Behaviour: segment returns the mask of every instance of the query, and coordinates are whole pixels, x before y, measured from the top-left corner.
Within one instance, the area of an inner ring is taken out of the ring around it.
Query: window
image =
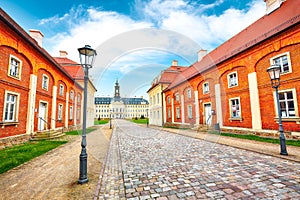
[[[271,58],[271,64],[275,64],[280,66],[281,70],[281,73],[288,73],[292,71],[290,57],[289,52],[286,53],[278,55],[275,57]]]
[[[47,75],[43,75],[42,80],[42,87],[44,90],[48,90],[48,87],[49,79]]]
[[[189,105],[188,108],[188,118],[191,119],[192,119],[192,105]]]
[[[63,113],[62,108],[63,110],[63,105],[61,104],[59,104],[58,107],[58,120],[62,120],[62,111]]]
[[[79,93],[77,96],[77,102],[80,103],[81,101],[81,95]]]
[[[179,94],[177,92],[175,95],[175,99],[178,103],[179,101]]]
[[[64,92],[64,87],[61,83],[60,85],[59,90],[59,95],[62,96],[63,96]]]
[[[9,67],[8,75],[15,78],[20,79],[21,71],[22,62],[17,58],[11,55],[10,54]]]
[[[73,100],[74,100],[74,91],[72,89],[70,92],[70,99]]]
[[[6,93],[5,103],[4,114],[4,121],[7,122],[12,122],[17,121],[17,107],[18,95],[14,93]]]
[[[233,87],[238,85],[238,79],[237,72],[234,72],[228,75],[228,87]]]
[[[281,112],[281,116],[287,118],[291,117],[295,117],[296,116],[295,105],[295,101],[293,91],[286,91],[282,92],[279,92],[279,100]]]
[[[73,118],[73,106],[70,106],[70,116],[69,117],[71,121]]]
[[[203,94],[208,94],[209,92],[209,83],[207,82],[203,84]]]
[[[231,118],[241,118],[240,103],[240,99],[238,98],[233,98],[235,99],[230,99],[230,106]]]
[[[80,120],[80,108],[77,108],[77,111],[76,116],[77,120]]]
[[[171,110],[172,109],[168,108],[168,118],[171,118]]]
[[[176,118],[179,119],[180,117],[180,108],[178,107],[176,107]]]
[[[191,89],[188,89],[187,92],[187,96],[189,99],[193,97],[192,96]]]
[[[167,100],[168,104],[172,103],[171,102],[171,100],[169,96],[168,95]]]
[[[159,97],[159,93],[157,93],[157,103],[158,105],[160,101]]]

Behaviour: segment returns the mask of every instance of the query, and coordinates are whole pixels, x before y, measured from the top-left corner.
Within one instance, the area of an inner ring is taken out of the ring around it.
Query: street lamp
[[[88,182],[87,171],[87,165],[86,138],[86,124],[87,104],[87,96],[88,78],[88,74],[89,68],[92,68],[94,61],[95,56],[97,55],[96,50],[92,49],[89,45],[85,45],[84,47],[80,48],[78,48],[80,59],[80,61],[84,71],[84,97],[83,118],[83,122],[82,137],[81,148],[82,146],[80,157],[80,174],[78,182],[79,184],[83,184],[87,182]]]
[[[112,129],[112,124],[111,119],[112,121],[112,115],[111,117],[112,113],[112,109],[110,109],[110,129]]]
[[[270,77],[272,87],[275,89],[276,93],[276,97],[278,114],[279,123],[280,141],[280,154],[283,155],[288,155],[286,148],[286,140],[283,129],[282,122],[281,110],[280,105],[278,92],[278,88],[280,85],[280,66],[276,65],[271,65],[267,70],[268,73]]]

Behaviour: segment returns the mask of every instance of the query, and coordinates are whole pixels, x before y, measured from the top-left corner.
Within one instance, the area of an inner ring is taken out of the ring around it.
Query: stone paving
[[[99,178],[99,184],[95,199],[122,199],[137,200],[156,199],[160,200],[175,199],[300,199],[300,165],[299,163],[240,149],[170,133],[165,131],[138,126],[126,121],[120,120],[116,120],[115,127],[111,141],[105,167]]]

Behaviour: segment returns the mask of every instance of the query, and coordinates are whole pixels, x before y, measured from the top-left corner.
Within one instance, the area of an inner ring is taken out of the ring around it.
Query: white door
[[[210,125],[211,125],[212,120],[211,109],[211,104],[206,104],[204,105],[205,119],[205,124]]]
[[[38,117],[39,115],[38,124],[38,130],[41,131],[45,130],[45,121],[43,121],[47,119],[45,118],[46,114],[46,103],[42,103],[42,101],[39,106],[39,113]]]

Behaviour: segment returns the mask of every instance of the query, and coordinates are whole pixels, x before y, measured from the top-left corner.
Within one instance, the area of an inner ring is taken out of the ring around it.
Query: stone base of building
[[[12,146],[24,143],[28,141],[29,141],[30,137],[30,135],[23,134],[21,135],[13,136],[2,138],[0,138],[0,149],[4,149],[3,148]]]

